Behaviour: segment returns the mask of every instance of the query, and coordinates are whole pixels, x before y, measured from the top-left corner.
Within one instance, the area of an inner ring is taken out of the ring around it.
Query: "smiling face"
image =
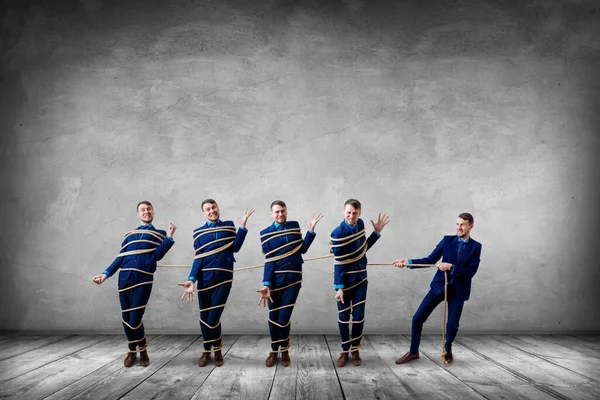
[[[344,216],[346,223],[353,226],[356,224],[361,214],[361,209],[359,208],[354,208],[351,204],[346,204],[344,210]]]
[[[459,217],[456,222],[456,231],[457,235],[461,240],[465,240],[470,236],[470,232],[473,228],[473,224],[472,224],[467,220],[465,220]]]
[[[152,205],[146,204],[140,204],[138,207],[138,217],[143,224],[149,224],[153,221],[154,215],[154,211]]]
[[[272,215],[274,221],[278,224],[282,224],[286,222],[287,218],[287,208],[277,204],[271,207],[271,217]]]
[[[220,217],[220,211],[218,205],[215,203],[206,203],[202,206],[202,210],[204,215],[208,221],[212,222],[216,222]]]

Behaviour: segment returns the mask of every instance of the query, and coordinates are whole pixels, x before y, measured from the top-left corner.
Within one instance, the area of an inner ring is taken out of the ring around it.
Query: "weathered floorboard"
[[[124,354],[124,347],[123,338],[114,337],[60,359],[56,361],[7,381],[3,382],[0,388],[0,397],[17,398],[31,400],[44,398],[91,373]]]
[[[147,367],[142,367],[138,365],[128,368],[123,367],[123,356],[116,359],[98,371],[75,383],[55,393],[50,399],[117,399],[122,397],[162,367],[196,340],[197,336],[162,335],[149,342],[148,352],[151,364]]]
[[[111,336],[96,336],[78,335],[67,339],[58,341],[0,361],[0,382],[14,378],[56,361],[66,356],[77,352],[93,345],[109,339]]]
[[[269,399],[339,399],[344,398],[330,356],[325,336],[319,335],[300,335],[292,337],[292,347],[290,351],[291,363],[290,367],[285,368],[278,362]],[[268,355],[265,353],[265,360]]]
[[[445,371],[490,400],[530,399],[535,400],[549,397],[548,393],[540,390],[529,382],[488,361],[460,345],[454,342],[453,349],[454,362],[448,366],[444,367]],[[422,337],[420,352],[442,365],[443,361],[439,355],[441,351],[440,336],[426,335]]]
[[[362,365],[357,367],[352,364],[350,355],[348,362],[344,368],[337,368],[337,360],[341,349],[339,336],[326,336],[329,347],[331,356],[335,366],[345,399],[391,399],[408,398],[413,395],[407,389],[404,384],[381,359],[369,342],[366,338],[362,341],[363,347],[360,351],[362,361]]]
[[[571,399],[600,399],[600,389],[596,382],[584,376],[567,369],[505,343],[490,336],[472,335],[474,336],[461,336],[457,342],[485,359],[530,382],[540,389],[557,397],[565,397]]]
[[[0,361],[47,345],[72,337],[68,335],[17,335],[15,334],[13,339],[0,344]]]
[[[213,363],[203,369],[197,366],[202,341],[199,335],[184,336],[164,335],[149,338],[150,367],[125,368],[122,363],[126,353],[126,338],[122,335],[90,336],[84,335],[62,336],[24,335],[3,337],[6,342],[0,345],[8,352],[14,344],[18,349],[9,357],[0,361],[0,398],[21,399],[193,399],[219,398],[232,399],[402,399],[407,398],[440,400],[458,398],[467,400],[566,399],[600,399],[600,353],[598,336],[581,337],[569,335],[460,335],[454,345],[454,363],[444,367],[440,354],[440,335],[426,335],[421,339],[421,358],[401,366],[393,362],[409,348],[407,337],[399,335],[366,335],[363,339],[362,366],[356,367],[349,361],[345,368],[337,368],[336,363],[340,350],[338,335],[292,336],[291,366],[285,369],[280,362],[272,369],[263,365],[270,349],[269,336],[226,336],[224,349],[225,365],[217,369]]]
[[[122,398],[127,400],[138,399],[151,399],[156,400],[163,399],[167,400],[172,399],[191,399],[196,391],[201,387],[204,381],[213,371],[216,368],[213,362],[202,368],[198,367],[198,360],[202,352],[202,337],[200,337],[165,365]],[[237,340],[240,336],[234,335],[223,336],[224,344],[222,351],[226,360],[228,357],[228,352],[231,347]]]
[[[197,392],[192,398],[197,399],[245,398],[252,399],[267,399],[269,394],[276,368],[266,368],[264,363],[265,355],[270,350],[270,337],[266,336],[247,335],[242,337],[235,342],[229,351],[222,367],[214,369]]]
[[[539,357],[549,362],[553,363],[594,380],[600,381],[600,358],[579,352],[557,344],[553,343],[531,336],[520,335],[516,336],[495,336],[495,338],[503,342]]]
[[[403,383],[412,398],[423,399],[476,399],[480,400],[485,398],[470,387],[452,375],[448,371],[442,364],[442,360],[439,356],[439,336],[434,339],[437,346],[434,345],[431,353],[421,351],[420,358],[402,365],[395,364],[395,360],[407,352],[409,347],[410,343],[404,336],[393,335],[366,336],[375,351],[383,361]],[[424,335],[423,339],[428,338]]]

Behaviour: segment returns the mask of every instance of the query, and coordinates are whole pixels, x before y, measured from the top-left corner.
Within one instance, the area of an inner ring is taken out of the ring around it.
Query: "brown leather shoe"
[[[147,367],[149,364],[150,363],[148,355],[147,350],[142,350],[140,353],[140,365],[143,367]]]
[[[129,352],[126,357],[124,361],[124,366],[127,368],[132,367],[137,357],[137,353],[135,352]]]
[[[449,352],[448,350],[444,357],[444,364],[447,365],[451,364],[453,361],[453,357],[451,349]]]
[[[198,361],[198,366],[201,367],[205,367],[208,363],[210,360],[210,352],[203,352],[199,360]]]
[[[289,367],[291,362],[290,358],[289,353],[288,351],[284,351],[281,355],[282,366],[285,367]]]
[[[414,354],[409,352],[408,352],[405,354],[400,358],[395,361],[396,364],[403,364],[415,359],[418,359],[419,357],[419,353]]]
[[[215,352],[214,356],[215,366],[220,367],[224,364],[223,356],[221,350],[219,350]]]
[[[340,368],[345,366],[348,360],[348,353],[340,353],[340,355],[337,361],[337,366],[340,367]]]
[[[277,353],[270,353],[268,357],[265,362],[265,365],[268,367],[272,367],[277,363],[277,359],[278,357]]]
[[[356,351],[352,353],[352,361],[353,365],[358,366],[360,366],[362,361],[358,350],[356,350]]]

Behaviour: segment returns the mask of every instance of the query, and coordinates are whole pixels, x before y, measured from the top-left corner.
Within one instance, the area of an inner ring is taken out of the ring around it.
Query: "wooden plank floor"
[[[149,336],[150,367],[144,368],[138,365],[128,369],[123,367],[126,345],[124,335],[0,335],[0,399],[294,399],[600,399],[600,335],[459,335],[453,349],[454,363],[445,367],[440,357],[440,335],[423,336],[420,359],[398,367],[394,361],[408,349],[409,337],[401,335],[365,335],[361,349],[362,365],[337,368],[336,361],[340,352],[339,339],[336,335],[292,335],[292,365],[285,369],[279,362],[274,368],[265,368],[264,362],[268,354],[270,340],[267,336],[247,335],[225,335],[225,366],[218,368],[211,364],[203,369],[196,366],[202,344],[202,337],[186,335],[163,335]]]

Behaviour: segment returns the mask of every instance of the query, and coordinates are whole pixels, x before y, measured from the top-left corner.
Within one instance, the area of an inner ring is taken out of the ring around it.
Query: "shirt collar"
[[[285,228],[285,223],[286,225],[285,221],[283,224],[276,223],[278,222],[273,222],[273,226],[276,228],[281,228],[279,227]]]
[[[136,229],[154,229],[153,225],[151,223],[149,224],[145,225],[141,225]]]
[[[358,223],[357,221],[357,224],[353,225],[348,224],[344,218],[343,223],[344,224],[352,229],[358,228],[357,227]]]
[[[470,238],[469,236],[466,240],[463,241],[460,237],[457,237],[459,242],[459,243],[466,244],[469,242]]]
[[[207,224],[208,227],[214,227],[220,225],[221,221],[219,218],[218,220],[214,222],[208,221]]]

